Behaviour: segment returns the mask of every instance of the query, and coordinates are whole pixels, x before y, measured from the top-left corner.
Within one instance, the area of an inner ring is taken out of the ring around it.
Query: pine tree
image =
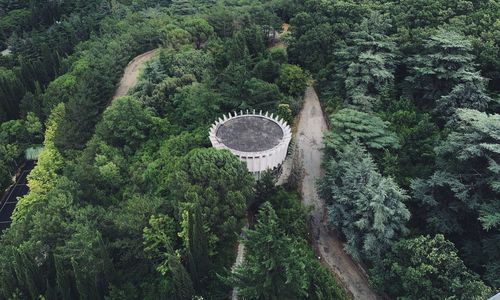
[[[40,295],[43,293],[43,284],[42,275],[36,263],[33,258],[27,255],[22,249],[18,249],[15,254],[14,258],[15,258],[14,268],[18,281],[21,285],[25,289],[32,299],[36,299]]]
[[[184,16],[191,15],[195,14],[197,10],[194,4],[191,0],[172,0],[170,6],[173,15],[177,15]]]
[[[458,108],[476,109],[474,110],[484,111],[492,100],[486,93],[485,79],[478,73],[471,73],[464,77],[459,84],[455,85],[450,92],[450,93],[439,98],[436,102],[436,110],[440,117],[449,122],[457,121],[457,117],[455,113]]]
[[[479,268],[486,266],[486,277],[492,285],[499,286],[500,282],[496,273],[500,266],[499,260],[500,254],[500,242],[498,238],[500,227],[500,217],[498,213],[500,206],[500,143],[500,115],[496,114],[489,115],[475,110],[465,109],[457,109],[457,121],[450,127],[451,131],[445,140],[436,148],[437,171],[428,178],[414,180],[411,185],[415,202],[424,221],[423,228],[428,232],[438,232],[448,234],[458,247],[468,249],[475,248],[474,252],[464,250],[466,261],[471,262],[474,267]],[[478,252],[482,255],[473,254]]]
[[[174,238],[176,229],[175,224],[173,219],[165,215],[152,216],[149,221],[149,226],[143,229],[144,247],[144,251],[149,255],[151,259],[157,263],[156,269],[164,278],[162,279],[169,289],[169,293],[167,299],[181,300],[186,299],[191,299],[195,293],[190,275],[182,264],[180,259],[174,250]]]
[[[279,226],[278,219],[274,210],[269,202],[265,202],[259,212],[256,225],[254,229],[246,231],[246,237],[243,241],[246,248],[246,253],[244,263],[234,269],[229,280],[237,289],[239,295],[246,298],[255,299],[300,299],[307,297],[308,275],[305,271],[305,265],[304,260],[298,250],[299,247],[295,245],[289,237],[285,235]]]
[[[60,255],[54,255],[54,261],[56,272],[56,280],[58,295],[61,299],[66,300],[72,299],[71,298],[71,286],[70,279],[66,270],[66,266],[64,266],[63,259]]]
[[[428,39],[424,45],[425,51],[412,57],[409,61],[413,68],[413,74],[407,78],[412,87],[414,98],[422,100],[421,107],[433,107],[436,103],[436,111],[442,119],[448,120],[457,108],[469,108],[483,110],[491,100],[485,93],[485,80],[475,68],[471,42],[459,33],[447,31],[442,29]]]
[[[391,85],[394,78],[394,54],[396,47],[394,42],[386,35],[391,26],[387,22],[385,17],[379,13],[373,12],[371,15],[363,20],[356,31],[350,34],[347,39],[347,45],[345,49],[341,50],[338,54],[344,63],[340,62],[338,75],[342,78],[345,73],[346,104],[363,111],[370,112],[379,104],[379,95],[384,87]]]
[[[356,140],[358,141],[369,150],[374,151],[379,151],[385,149],[399,149],[399,144],[398,139],[395,133],[389,131],[388,126],[389,124],[378,117],[373,115],[352,109],[347,108],[339,111],[331,116],[331,124],[332,130],[325,135],[324,143],[327,150],[333,152],[343,148],[346,145]]]

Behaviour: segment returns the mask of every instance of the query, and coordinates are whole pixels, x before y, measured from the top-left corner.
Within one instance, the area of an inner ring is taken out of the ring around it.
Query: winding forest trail
[[[118,87],[113,98],[114,99],[118,97],[127,95],[128,91],[137,83],[139,76],[140,69],[142,65],[154,57],[157,49],[154,49],[139,55],[130,61],[125,70]]]
[[[335,232],[329,230],[326,224],[325,203],[318,195],[317,186],[317,180],[323,176],[323,172],[321,168],[323,134],[327,130],[327,126],[317,94],[313,88],[309,87],[306,91],[303,107],[300,113],[296,139],[297,143],[299,159],[302,163],[304,174],[301,186],[301,195],[304,204],[313,207],[311,214],[311,225],[314,236],[314,246],[316,249],[317,255],[321,258],[321,262],[326,266],[334,273],[354,299],[370,300],[373,299],[381,299],[370,286],[366,276],[361,269],[343,249],[343,244]]]

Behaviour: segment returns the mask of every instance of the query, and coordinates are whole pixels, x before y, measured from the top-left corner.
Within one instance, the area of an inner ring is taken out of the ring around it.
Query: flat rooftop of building
[[[279,144],[283,138],[284,134],[280,125],[273,121],[264,117],[256,116],[241,116],[229,120],[220,125],[216,133],[217,137],[221,143],[230,148],[238,151],[247,152],[258,152],[271,149]]]

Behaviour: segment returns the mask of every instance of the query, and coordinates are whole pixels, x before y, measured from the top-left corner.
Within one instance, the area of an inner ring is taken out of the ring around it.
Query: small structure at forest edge
[[[288,124],[277,116],[265,114],[261,111],[257,114],[254,109],[252,113],[247,110],[245,114],[242,110],[239,114],[235,112],[217,120],[210,129],[209,133],[209,137],[213,147],[219,149],[228,149],[242,161],[246,163],[248,170],[258,177],[260,177],[261,172],[279,167],[286,157],[288,147],[291,140],[291,130]]]

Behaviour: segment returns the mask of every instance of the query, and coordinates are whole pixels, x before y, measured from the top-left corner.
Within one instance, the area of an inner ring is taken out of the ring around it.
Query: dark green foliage
[[[257,223],[254,229],[246,231],[246,237],[243,241],[246,248],[246,254],[244,262],[233,271],[230,281],[237,289],[239,295],[253,299],[300,299],[307,296],[307,277],[305,272],[305,260],[300,255],[297,248],[298,245],[294,244],[290,238],[284,234],[279,225],[277,216],[270,203],[265,202],[259,212]]]
[[[456,249],[452,243],[445,239],[443,235],[439,234],[433,237],[427,236],[421,236],[411,239],[404,239],[396,243],[381,261],[379,266],[371,271],[374,284],[392,297],[400,299],[442,299],[455,296],[459,299],[487,299],[493,292],[480,280],[477,275],[468,270],[459,257]]]
[[[365,18],[358,27],[357,30],[347,35],[346,45],[341,47],[335,54],[340,64],[332,66],[334,70],[334,76],[337,87],[345,90],[337,91],[338,95],[346,98],[345,103],[360,110],[369,112],[378,107],[380,101],[379,96],[383,89],[393,84],[394,74],[394,59],[396,48],[394,41],[386,35],[391,26],[384,16],[378,13],[372,12],[369,17]]]
[[[201,295],[206,299],[226,299],[230,288],[217,278],[234,263],[234,246],[248,205],[254,202],[253,180],[244,167],[231,153],[197,148],[209,146],[205,130],[220,114],[242,109],[267,109],[291,122],[300,109],[300,98],[312,73],[328,116],[332,114],[332,132],[325,137],[326,176],[321,188],[350,251],[381,271],[373,278],[379,287],[395,297],[446,298],[486,298],[487,289],[462,263],[474,270],[489,284],[499,288],[500,257],[499,210],[498,106],[500,47],[498,23],[500,6],[496,1],[394,0],[344,1],[194,1],[108,0],[36,1],[0,0],[0,50],[9,49],[0,58],[0,181],[4,189],[23,160],[24,149],[42,143],[42,132],[46,126],[44,149],[29,179],[30,193],[19,201],[11,228],[3,233],[0,248],[0,298],[187,299]],[[328,271],[319,264],[307,242],[307,215],[297,196],[275,188],[268,179],[257,193],[255,203],[270,201],[276,213],[273,229],[281,251],[268,258],[288,266],[294,285],[276,297],[288,298],[334,299],[345,297]],[[160,46],[164,47],[142,71],[141,80],[130,96],[109,104],[124,68],[133,56]],[[393,182],[414,190],[409,205],[412,217],[408,226],[413,234],[443,233],[458,247],[459,252],[441,237],[399,241],[409,215],[403,202],[409,197]],[[267,49],[283,21],[292,23],[283,41],[288,47]],[[263,249],[254,249],[254,266],[262,266]],[[433,259],[436,245],[447,251],[438,255],[447,265]],[[288,286],[283,274],[272,274],[279,286]],[[261,283],[265,268],[252,273]],[[422,265],[413,262],[423,257],[431,257]],[[386,256],[380,254],[396,242]]]
[[[386,173],[388,168],[393,168],[393,172],[387,172],[392,175],[398,183],[403,185],[405,188],[409,187],[411,179],[417,177],[425,177],[431,175],[435,161],[435,155],[434,148],[438,140],[439,134],[438,128],[432,121],[431,114],[418,111],[414,104],[410,100],[403,98],[398,99],[394,99],[384,110],[381,114],[382,118],[386,120],[390,123],[390,129],[395,132],[398,136],[401,147],[394,158],[396,161],[384,165],[383,169]]]
[[[265,202],[269,200],[269,198],[275,194],[277,190],[276,185],[276,179],[272,171],[269,170],[262,173],[261,177],[257,181],[255,187],[255,206],[258,207]]]
[[[489,101],[489,97],[484,94],[484,80],[480,75],[476,73],[473,62],[472,47],[471,43],[463,36],[454,32],[442,30],[425,41],[425,53],[416,55],[410,60],[413,67],[413,75],[407,79],[417,87],[415,97],[423,100],[422,106],[427,107],[439,99],[438,106],[438,110],[446,115],[450,115],[450,110],[461,107],[463,108],[484,109]],[[471,89],[471,84],[475,87]]]
[[[498,166],[500,159],[498,152],[499,139],[496,134],[500,129],[500,120],[497,114],[490,115],[473,110],[460,109],[457,113],[458,118],[456,126],[446,139],[436,148],[437,162],[439,170],[427,179],[417,179],[412,184],[414,198],[421,210],[421,217],[425,220],[426,228],[432,232],[441,232],[449,234],[457,245],[470,249],[474,245],[476,251],[483,254],[479,256],[465,256],[465,261],[472,263],[477,268],[486,261],[490,261],[486,266],[486,278],[493,284],[497,286],[498,282],[493,273],[498,267],[497,259],[499,251],[491,251],[491,243],[498,243],[497,236],[500,222],[497,214],[499,191]]]
[[[273,192],[269,191],[267,195],[270,202],[266,202],[260,212],[267,210],[272,205],[275,216],[270,212],[266,216],[265,220],[269,222],[268,216],[272,219],[271,223],[260,221],[262,213],[257,216],[258,225],[250,232],[260,237],[263,231],[272,227],[275,235],[273,239],[266,242],[274,249],[276,241],[284,239],[290,241],[279,246],[283,248],[282,252],[273,252],[266,255],[266,251],[262,252],[255,246],[251,246],[252,254],[261,258],[265,255],[269,263],[273,261],[287,263],[289,267],[298,267],[303,273],[301,281],[295,284],[302,283],[302,279],[306,281],[304,289],[299,295],[288,292],[284,292],[277,295],[269,291],[264,293],[257,289],[264,279],[259,270],[265,272],[262,260],[252,260],[251,264],[243,265],[240,270],[236,270],[228,281],[234,285],[243,284],[242,280],[247,280],[251,283],[243,286],[248,289],[248,293],[261,293],[261,298],[268,299],[346,299],[346,295],[327,269],[321,265],[307,241],[308,235],[308,213],[305,207],[301,204],[299,195],[294,192],[288,192],[280,187],[276,187]],[[270,282],[264,283],[266,287],[270,284],[279,282],[284,274],[280,274],[272,272],[265,276],[273,276]],[[288,261],[283,254],[294,253],[296,262]],[[296,290],[301,287],[294,286],[290,289]],[[290,270],[291,274],[296,274],[294,270]],[[251,243],[247,239],[244,243]],[[247,270],[246,274],[241,270]],[[289,285],[294,284],[290,281]]]
[[[150,111],[146,109],[136,100],[130,97],[122,97],[114,100],[112,104],[103,114],[102,119],[96,128],[96,136],[104,141],[111,146],[123,149],[124,152],[129,153],[135,150],[154,132],[155,120]]]
[[[203,290],[205,283],[206,285],[207,275],[209,270],[208,245],[207,233],[204,228],[204,224],[199,206],[199,204],[195,203],[193,208],[187,209],[187,235],[186,239],[187,263],[195,290],[199,291]]]
[[[498,271],[498,225],[496,216],[493,212],[498,210],[496,138],[486,132],[497,129],[497,119],[479,112],[495,113],[498,109],[495,93],[498,89],[498,63],[499,51],[498,26],[494,25],[500,14],[500,5],[490,2],[459,1],[452,3],[445,1],[371,1],[363,3],[313,1],[306,2],[292,20],[289,53],[293,61],[313,71],[326,111],[334,116],[331,123],[332,133],[326,134],[325,145],[329,154],[339,153],[344,145],[356,139],[367,148],[384,175],[392,175],[401,186],[414,190],[409,206],[412,213],[410,226],[413,231],[427,233],[444,233],[456,244],[465,263],[490,284],[498,287],[498,281],[492,274]],[[345,105],[355,109],[346,112]],[[363,115],[359,110],[373,113]],[[380,116],[385,123],[373,116]]]
[[[241,226],[241,220],[245,213],[246,204],[252,200],[252,192],[253,178],[246,170],[245,165],[229,152],[213,149],[195,149],[188,153],[180,162],[180,170],[167,178],[172,189],[172,193],[180,202],[196,200],[200,207],[206,223],[217,237],[221,243],[227,239],[231,239]]]
[[[172,299],[176,300],[191,299],[195,294],[191,279],[189,277],[188,273],[179,261],[178,257],[171,255],[168,260],[169,262],[169,269],[172,275],[172,289],[171,293]]]

